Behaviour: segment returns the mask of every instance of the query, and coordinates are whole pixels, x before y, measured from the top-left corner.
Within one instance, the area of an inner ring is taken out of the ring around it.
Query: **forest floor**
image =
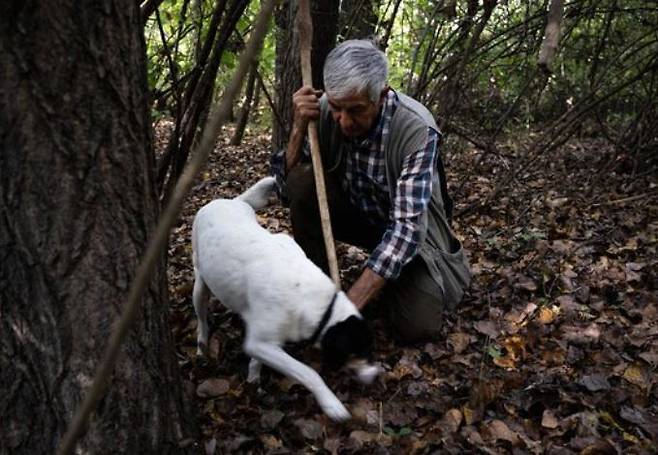
[[[538,156],[521,174],[509,176],[506,169],[524,155],[524,139],[500,146],[497,154],[484,155],[476,149],[446,145],[444,154],[451,194],[457,203],[454,228],[469,253],[473,276],[471,289],[455,313],[448,316],[438,341],[403,347],[392,342],[376,307],[367,312],[375,333],[374,355],[385,371],[372,386],[361,386],[347,374],[337,373],[324,378],[354,415],[347,424],[334,424],[325,417],[309,391],[276,373],[264,370],[260,386],[246,384],[247,360],[241,349],[243,327],[239,318],[214,302],[210,316],[212,361],[195,357],[196,322],[191,301],[192,283],[190,231],[194,213],[204,204],[217,197],[232,197],[269,172],[270,136],[251,134],[236,148],[222,139],[189,197],[169,249],[170,319],[183,379],[195,402],[202,434],[200,453],[373,453],[607,453],[655,453],[658,446],[658,182],[657,163],[639,168],[631,155],[621,153],[599,140],[582,138],[568,142],[557,151]],[[339,265],[344,288],[355,279],[366,256],[358,249],[338,244]],[[291,232],[287,210],[279,205],[258,214],[260,222],[271,231]],[[317,369],[318,352],[309,349],[292,352]],[[161,145],[167,125],[158,125],[156,137]],[[496,187],[503,189],[491,202],[481,205]]]

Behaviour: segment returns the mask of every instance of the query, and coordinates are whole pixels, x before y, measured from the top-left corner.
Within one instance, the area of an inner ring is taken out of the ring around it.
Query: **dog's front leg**
[[[246,340],[244,346],[246,354],[305,386],[308,390],[312,392],[324,412],[334,421],[343,421],[350,418],[350,413],[336,396],[327,386],[317,372],[308,366],[295,359],[278,346],[263,342]]]
[[[261,362],[254,358],[251,358],[248,369],[248,374],[247,383],[256,383],[260,381],[261,366],[262,366]]]
[[[193,291],[193,303],[197,317],[197,355],[202,355],[207,357],[209,355],[208,346],[209,327],[207,319],[208,303],[210,292],[199,272],[195,268],[195,279]]]

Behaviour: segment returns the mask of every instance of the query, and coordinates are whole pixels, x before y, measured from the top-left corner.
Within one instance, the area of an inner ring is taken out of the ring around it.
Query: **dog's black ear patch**
[[[323,337],[321,341],[323,364],[323,370],[336,370],[342,366],[348,359],[352,355],[361,358],[369,358],[372,346],[372,334],[365,320],[353,315],[328,329]]]

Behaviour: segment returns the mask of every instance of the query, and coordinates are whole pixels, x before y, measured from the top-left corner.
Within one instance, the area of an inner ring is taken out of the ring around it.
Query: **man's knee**
[[[432,340],[438,338],[443,323],[445,303],[443,291],[430,275],[428,270],[421,258],[416,258],[403,272],[397,281],[392,284],[389,290],[390,294],[385,298],[389,311],[389,315],[395,334],[400,341],[407,343]]]
[[[402,343],[414,343],[424,341],[435,341],[439,336],[443,321],[443,316],[442,312],[436,311],[429,314],[425,314],[402,318],[396,318],[391,320],[395,337]]]

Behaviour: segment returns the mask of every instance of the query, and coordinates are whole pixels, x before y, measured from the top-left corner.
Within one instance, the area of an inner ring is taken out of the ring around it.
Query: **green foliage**
[[[517,0],[498,1],[488,16],[482,2],[456,1],[454,11],[447,7],[451,2],[416,0],[402,2],[394,18],[392,2],[380,2],[377,36],[388,36],[386,51],[390,60],[390,81],[392,86],[410,94],[426,104],[441,119],[451,119],[474,130],[476,136],[490,136],[493,141],[499,132],[519,128],[533,128],[556,121],[569,112],[573,112],[573,120],[615,136],[623,133],[635,137],[655,124],[656,70],[658,51],[658,4],[639,0],[591,0],[565,3],[558,53],[548,76],[537,67],[537,58],[546,26],[548,1],[532,2]],[[159,11],[166,42],[165,46],[154,14],[147,22],[145,28],[149,60],[148,82],[156,97],[170,90],[173,70],[177,79],[183,78],[194,68],[200,44],[205,37],[214,2],[207,0],[173,0],[162,3]],[[271,94],[279,91],[274,85],[275,40],[273,26],[259,61],[259,70]],[[215,93],[219,95],[233,70],[242,46],[240,37],[234,36],[229,50],[223,55]],[[247,35],[261,3],[253,0],[237,26],[242,38]],[[165,113],[173,101],[165,96],[166,101],[157,108]],[[469,5],[477,4],[477,9],[469,9]]]
[[[391,65],[391,80],[394,86],[400,87],[423,101],[440,116],[457,116],[460,122],[476,125],[478,130],[493,132],[507,121],[512,127],[538,125],[553,121],[577,106],[590,104],[596,97],[605,98],[590,115],[614,129],[626,127],[638,120],[642,111],[656,111],[647,107],[656,95],[655,68],[658,51],[658,6],[655,2],[606,0],[575,2],[566,2],[558,55],[552,66],[552,73],[548,78],[537,68],[537,58],[546,25],[547,2],[531,2],[516,0],[497,2],[490,19],[486,21],[481,1],[475,15],[471,19],[467,14],[467,1],[456,1],[456,15],[452,15],[441,6],[449,2],[417,1],[404,3],[396,18],[388,49]],[[453,106],[445,105],[446,88],[461,101]],[[610,93],[645,70],[639,80],[609,97]],[[478,37],[475,32],[481,25],[484,29]],[[646,71],[648,65],[654,65],[653,71]]]

